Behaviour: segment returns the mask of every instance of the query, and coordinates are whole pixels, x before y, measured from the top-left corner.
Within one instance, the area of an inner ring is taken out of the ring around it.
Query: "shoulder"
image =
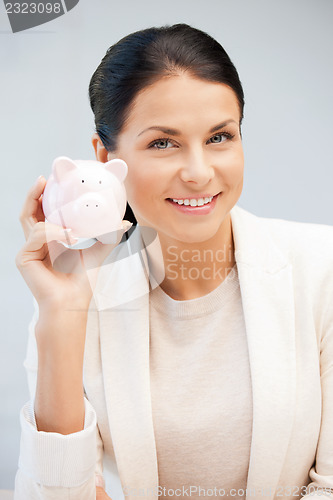
[[[300,222],[274,218],[257,217],[257,223],[261,226],[261,230],[266,232],[268,238],[281,252],[292,267],[292,274],[295,293],[299,295],[305,293],[312,304],[314,313],[318,312],[321,318],[325,317],[328,324],[333,324],[332,312],[333,290],[333,226],[322,224]]]
[[[284,258],[292,267],[292,276],[294,291],[297,296],[307,296],[308,304],[312,304],[313,314],[319,318],[319,324],[328,325],[330,329],[333,324],[333,311],[332,307],[333,297],[333,226],[324,224],[299,222],[276,218],[270,218],[262,217],[251,214],[256,220],[257,232],[266,235],[261,241],[266,241],[268,247],[272,244],[283,254]]]
[[[264,229],[268,231],[270,236],[279,247],[283,251],[295,259],[296,257],[305,260],[309,260],[314,264],[318,261],[325,262],[333,264],[333,226],[323,224],[299,222],[275,218],[260,218]]]
[[[285,255],[291,259],[300,258],[303,260],[310,260],[313,264],[316,260],[333,264],[333,226],[325,224],[301,222],[277,218],[270,218],[256,215],[240,207],[236,207],[240,210],[245,221],[249,225],[256,228],[257,234],[265,234],[271,242],[275,244],[280,250]]]

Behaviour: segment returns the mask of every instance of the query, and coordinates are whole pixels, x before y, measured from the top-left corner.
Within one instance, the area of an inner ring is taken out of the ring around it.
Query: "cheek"
[[[223,163],[221,167],[220,171],[223,177],[223,179],[226,184],[230,189],[234,188],[239,185],[240,182],[243,182],[244,166],[244,158],[242,150],[240,151],[230,151],[230,153]]]
[[[143,206],[148,203],[151,199],[153,195],[157,193],[158,186],[161,187],[161,183],[157,176],[143,167],[141,168],[131,168],[129,165],[128,174],[124,182],[128,201],[133,208],[136,206]]]

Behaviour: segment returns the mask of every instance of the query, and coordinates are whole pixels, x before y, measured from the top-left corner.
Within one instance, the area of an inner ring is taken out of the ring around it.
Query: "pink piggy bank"
[[[42,204],[45,217],[50,222],[73,230],[73,235],[79,238],[78,244],[74,245],[74,248],[85,248],[92,245],[98,240],[104,243],[112,243],[113,239],[111,233],[119,229],[126,210],[126,192],[123,183],[128,171],[126,163],[120,159],[116,159],[103,163],[95,161],[72,160],[66,157],[59,157],[54,160],[51,174],[45,187]]]

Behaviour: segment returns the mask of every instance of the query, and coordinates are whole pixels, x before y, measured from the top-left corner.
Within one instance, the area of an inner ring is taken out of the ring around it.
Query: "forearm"
[[[77,432],[84,428],[84,419],[83,364],[85,337],[87,314],[84,312],[64,311],[59,314],[42,314],[36,327],[36,335],[38,350],[38,372],[34,410],[38,431],[55,432],[62,434],[69,434]]]

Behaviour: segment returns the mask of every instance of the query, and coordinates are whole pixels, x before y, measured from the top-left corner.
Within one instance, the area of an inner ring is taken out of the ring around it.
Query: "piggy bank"
[[[116,230],[120,228],[126,209],[126,192],[123,182],[127,174],[127,165],[123,160],[116,159],[103,163],[95,161],[72,160],[66,157],[58,157],[53,161],[52,172],[44,189],[42,204],[44,214],[47,221],[71,229],[73,235],[79,238],[78,243],[74,248],[85,248],[90,246],[98,240],[104,243],[111,243]]]

